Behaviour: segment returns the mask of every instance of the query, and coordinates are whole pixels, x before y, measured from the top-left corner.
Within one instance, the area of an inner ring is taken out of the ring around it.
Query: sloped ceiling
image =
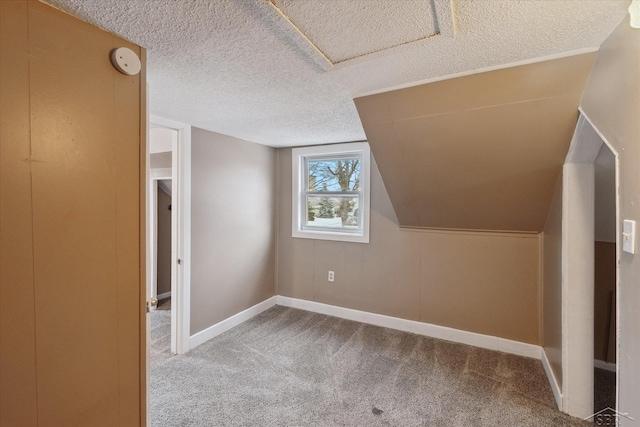
[[[595,58],[595,52],[483,73],[357,98],[355,102],[374,155],[401,226],[431,228],[537,232],[543,229],[556,181],[567,153],[578,115],[578,105]]]
[[[367,92],[385,90],[394,86],[586,48],[597,49],[626,14],[629,0],[574,0],[552,1],[478,0],[109,0],[45,0],[52,5],[132,41],[148,49],[148,73],[151,113],[213,131],[272,146],[290,146],[363,140],[365,135],[353,101],[353,97]]]

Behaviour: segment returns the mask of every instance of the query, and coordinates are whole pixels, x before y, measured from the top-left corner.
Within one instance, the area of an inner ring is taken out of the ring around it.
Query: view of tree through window
[[[329,240],[362,243],[369,243],[370,201],[370,150],[367,142],[336,144],[292,148],[292,237],[323,240]]]
[[[339,159],[310,159],[307,163],[307,195],[306,199],[307,213],[307,226],[329,228],[358,228],[360,224],[358,211],[360,194],[360,160],[356,158],[343,158]]]

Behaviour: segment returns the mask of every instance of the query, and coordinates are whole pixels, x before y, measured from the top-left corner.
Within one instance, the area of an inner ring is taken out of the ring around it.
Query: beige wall
[[[630,28],[628,15],[602,45],[581,102],[582,109],[598,130],[619,154],[620,193],[619,198],[621,219],[640,220],[640,123],[638,119],[640,112],[640,30]],[[619,381],[619,410],[636,419],[640,418],[640,255],[620,252],[620,304]]]
[[[192,127],[192,198],[191,323],[191,334],[196,333],[256,304],[275,294],[275,175],[275,149]]]
[[[158,186],[157,195],[158,193],[157,210],[157,295],[171,291],[171,224],[172,212],[169,208],[171,205],[171,196]]]
[[[538,232],[543,229],[556,181],[565,158],[577,120],[577,107],[595,58],[595,53],[578,55],[454,78],[358,98],[354,101],[401,226],[447,229]]]
[[[543,269],[543,281],[542,322],[543,336],[542,345],[559,386],[562,387],[562,253],[562,231],[563,177],[561,174],[556,185],[551,205],[542,235],[543,245],[543,257],[542,261]]]
[[[535,344],[539,344],[539,238],[532,234],[502,234],[408,230],[399,228],[394,211],[376,165],[372,161],[371,186],[371,238],[369,244],[348,243],[291,238],[291,149],[278,149],[279,226],[278,245],[278,294],[376,313],[441,325]],[[335,270],[335,283],[327,282],[327,270]]]
[[[145,424],[144,376],[146,363],[144,302],[141,298],[144,280],[143,221],[141,202],[140,149],[144,140],[145,94],[144,52],[137,46],[36,1],[0,1],[0,201],[0,426],[132,426]],[[125,45],[142,56],[143,72],[135,77],[118,74],[108,60],[111,49]]]

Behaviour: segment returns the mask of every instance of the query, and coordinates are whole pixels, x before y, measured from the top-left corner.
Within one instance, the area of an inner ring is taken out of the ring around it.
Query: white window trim
[[[369,243],[370,215],[370,149],[367,142],[350,143],[294,148],[292,152],[292,237],[362,243]],[[345,231],[311,230],[301,228],[304,223],[303,216],[307,214],[306,209],[302,209],[301,197],[304,183],[304,157],[327,156],[345,156],[351,154],[362,155],[360,175],[360,186],[362,193],[362,232]]]

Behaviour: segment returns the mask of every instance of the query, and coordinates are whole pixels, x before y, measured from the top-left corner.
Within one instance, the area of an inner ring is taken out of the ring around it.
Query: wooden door
[[[144,182],[143,167],[146,133],[144,51],[137,46],[39,2],[30,0],[1,1],[0,9],[0,426],[130,426],[146,424],[146,326],[144,282]],[[136,76],[124,76],[110,66],[110,50],[123,46],[129,47],[142,57],[144,71]]]

